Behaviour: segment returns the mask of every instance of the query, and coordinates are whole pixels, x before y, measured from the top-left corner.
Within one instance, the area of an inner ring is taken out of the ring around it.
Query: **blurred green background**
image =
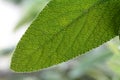
[[[0,19],[0,22],[4,21],[6,25],[7,23],[8,23],[7,20],[9,21],[13,19],[14,21],[10,23],[14,23],[11,28],[9,23],[4,31],[3,29],[4,25],[0,25],[0,30],[1,28],[0,35],[0,76],[0,80],[120,80],[120,44],[119,37],[116,37],[110,41],[95,49],[83,55],[77,57],[72,60],[60,64],[43,70],[37,72],[29,73],[16,73],[12,71],[9,68],[10,60],[13,50],[14,52],[15,47],[19,40],[22,35],[25,31],[29,25],[35,18],[37,15],[44,7],[49,0],[1,0],[0,3],[0,8],[1,12],[0,13],[0,17],[2,17],[3,16],[3,18]],[[12,6],[12,7],[8,8],[12,8],[12,12],[18,14],[20,11],[20,14],[15,16],[11,18],[9,17],[4,17],[3,15],[7,15],[11,16],[11,14],[4,11],[9,9],[3,9],[6,6]],[[2,30],[6,33],[7,33],[7,29],[11,29],[11,30],[13,37],[10,37],[12,35],[8,35],[10,38],[5,38],[4,39],[5,35],[3,35]],[[4,44],[2,43],[6,43],[7,45],[8,46],[4,46]],[[16,17],[19,16],[18,18],[14,19],[14,17]],[[4,6],[1,5],[5,2]],[[15,11],[18,9],[19,9],[19,11]],[[11,44],[7,44],[8,43],[13,43]],[[14,6],[15,7],[17,8],[13,8],[13,7]],[[4,13],[2,14],[2,13],[3,11]]]

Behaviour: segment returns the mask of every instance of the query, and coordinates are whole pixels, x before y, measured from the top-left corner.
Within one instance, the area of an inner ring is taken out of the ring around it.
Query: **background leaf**
[[[66,61],[86,52],[96,47],[97,47],[105,42],[118,35],[118,24],[116,24],[116,17],[119,17],[118,12],[119,14],[120,6],[120,1],[118,0],[75,0],[77,1],[71,0],[52,0],[46,7],[39,15],[35,21],[33,22],[24,35],[18,45],[14,53],[12,60],[11,69],[18,72],[24,72],[35,71],[41,69]]]
[[[24,4],[23,8],[24,6],[25,8],[26,9],[22,12],[24,12],[22,17],[16,26],[14,30],[16,31],[17,30],[21,27],[27,24],[32,22],[38,15],[49,2],[51,0],[28,0],[23,2]]]

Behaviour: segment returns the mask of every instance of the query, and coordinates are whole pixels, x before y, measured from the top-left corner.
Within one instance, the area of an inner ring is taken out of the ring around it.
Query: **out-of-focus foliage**
[[[120,76],[120,42],[117,38],[116,43],[115,41],[111,41],[109,44],[109,47],[114,54],[114,55],[109,62],[109,65],[113,70],[114,71]]]
[[[18,5],[19,4],[23,4],[21,3],[25,0],[5,0],[11,2],[12,2]]]
[[[7,49],[0,50],[0,56],[4,55],[8,55],[12,53],[14,49],[14,47],[9,47],[11,48],[5,48]]]
[[[22,7],[25,7],[25,11],[24,9],[23,13],[24,11],[23,16],[16,27],[15,26],[15,30],[16,30],[21,27],[27,24],[32,22],[39,13],[39,12],[43,11],[42,10],[47,4],[50,0],[25,0],[24,3],[25,6]]]

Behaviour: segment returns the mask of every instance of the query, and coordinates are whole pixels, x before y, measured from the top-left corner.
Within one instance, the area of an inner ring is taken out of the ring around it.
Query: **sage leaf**
[[[19,43],[18,44],[12,58],[11,65],[11,69],[17,72],[28,72],[35,71],[52,66],[71,59],[76,57],[95,48],[108,41],[116,36],[118,36],[119,23],[117,23],[116,18],[120,16],[118,14],[120,11],[120,0],[51,0],[49,3],[38,16],[37,18],[31,25],[23,36]]]

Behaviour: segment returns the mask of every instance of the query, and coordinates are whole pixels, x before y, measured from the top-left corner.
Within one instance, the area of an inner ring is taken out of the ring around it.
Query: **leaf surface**
[[[24,72],[35,71],[52,66],[59,63],[69,60],[90,50],[97,47],[107,41],[118,35],[118,24],[115,19],[120,15],[118,15],[120,8],[120,0],[52,0],[44,9],[39,15],[37,18],[31,25],[23,36],[19,43],[18,44],[12,58],[11,69],[18,72]]]

